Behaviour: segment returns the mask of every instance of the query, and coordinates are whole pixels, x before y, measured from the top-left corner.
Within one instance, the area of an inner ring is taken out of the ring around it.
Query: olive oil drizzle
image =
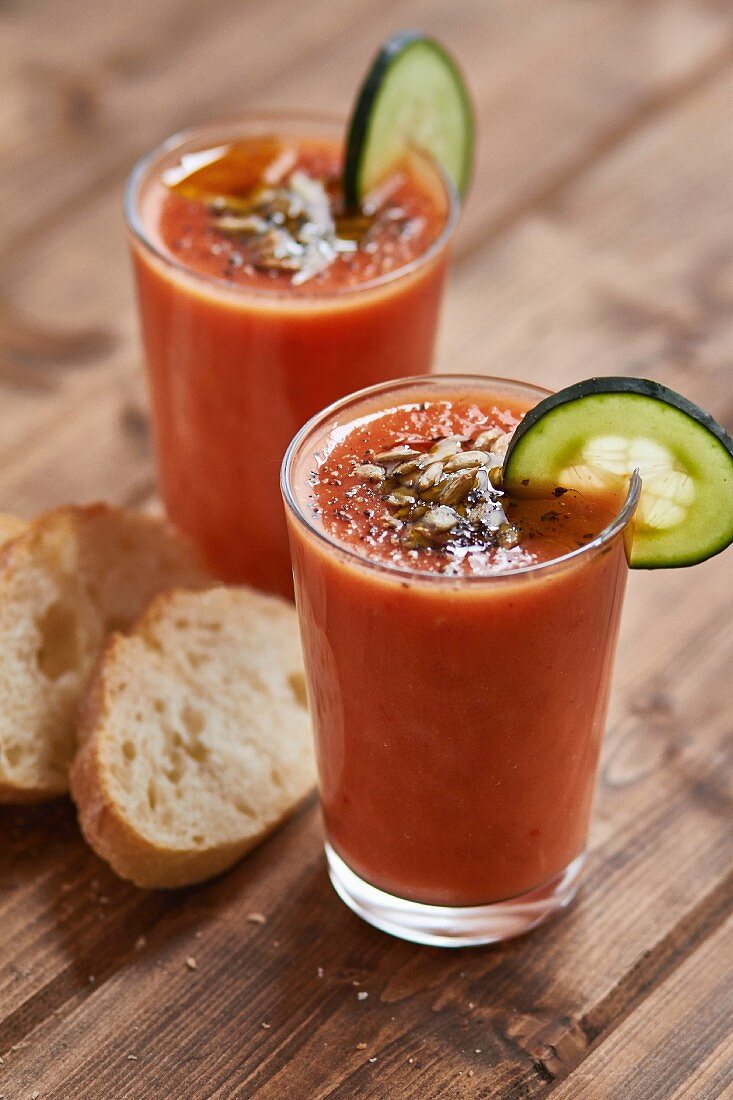
[[[163,176],[163,181],[169,189],[190,200],[203,203],[208,209],[214,227],[224,234],[235,238],[247,254],[247,261],[258,270],[290,273],[295,286],[327,269],[338,257],[368,247],[371,231],[379,215],[372,209],[345,210],[336,180],[317,179],[295,168],[285,148],[274,139],[262,139],[258,144],[234,143],[212,151],[209,159],[203,154],[192,154]],[[397,228],[408,233],[410,219],[405,219],[406,224]],[[393,224],[401,212],[391,211]]]

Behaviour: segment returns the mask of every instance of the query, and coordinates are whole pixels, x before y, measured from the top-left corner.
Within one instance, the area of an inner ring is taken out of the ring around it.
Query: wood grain
[[[733,1039],[729,1026],[733,1013],[733,981],[723,962],[733,959],[733,918],[707,940],[648,997],[637,1010],[624,1020],[613,1035],[595,1049],[568,1081],[549,1091],[554,1100],[593,1100],[599,1096],[624,1096],[631,1100],[675,1100],[682,1097],[709,1100],[728,1095],[733,1087]]]
[[[91,135],[81,154],[69,155],[68,140],[55,124],[54,90],[28,80],[28,96],[46,96],[37,128],[26,133],[12,113],[7,121],[13,139],[0,181],[7,179],[14,216],[5,223],[10,235],[0,250],[0,303],[8,312],[85,334],[91,329],[107,333],[107,353],[101,365],[137,372],[135,321],[119,208],[122,175],[141,151],[178,127],[234,108],[299,104],[326,108],[338,103],[375,45],[368,25],[354,34],[354,20],[376,17],[380,4],[351,0],[335,23],[327,12],[319,23],[303,7],[284,42],[266,31],[282,22],[282,5],[259,8],[233,32],[231,5],[203,28],[192,5],[168,0],[158,6],[141,42],[139,10],[132,8],[129,20],[118,13],[85,33],[84,63],[96,72],[100,96],[112,95],[116,105],[100,112],[107,128]],[[534,202],[547,178],[569,180],[602,149],[607,134],[629,115],[636,115],[715,68],[726,35],[733,32],[733,15],[724,4],[686,2],[672,5],[607,3],[602,12],[582,1],[493,3],[488,18],[481,3],[403,0],[391,10],[393,20],[419,21],[451,43],[465,65],[483,122],[475,182],[460,242],[461,250],[472,251]],[[48,409],[73,415],[83,393],[100,388],[92,370],[57,377],[53,404],[23,391],[40,377],[0,347],[7,390],[0,440],[12,465],[11,443],[49,437]],[[22,25],[8,71],[33,74],[36,53],[53,57],[60,22],[68,27],[67,44],[84,23],[86,4],[44,4],[44,19]],[[117,475],[109,490],[119,501],[126,468],[125,438],[98,432]],[[11,464],[7,488],[0,486],[7,507],[28,510],[24,477],[17,481]],[[95,392],[97,404],[119,406],[117,378],[107,373],[106,393]],[[53,503],[51,484],[45,470],[38,471],[43,503]],[[244,68],[241,63],[242,42],[257,41],[256,57]],[[46,171],[33,171],[39,140],[46,146]],[[68,50],[78,65],[81,52],[68,44],[58,57],[61,66]],[[99,241],[103,241],[104,280],[99,278]],[[125,51],[134,53],[135,64],[118,64]],[[24,166],[16,178],[11,167],[16,154]],[[100,420],[107,426],[116,414],[105,411]],[[580,102],[575,90],[581,82],[587,95]],[[451,341],[451,362],[461,349]],[[479,326],[483,304],[473,316]]]
[[[446,306],[438,363],[445,369],[507,374],[558,386],[592,373],[645,373],[683,390],[724,420],[733,418],[733,234],[729,215],[733,167],[733,10],[727,0],[610,0],[602,5],[576,0],[353,0],[323,4],[116,0],[91,10],[88,0],[28,0],[0,8],[0,202],[13,214],[0,225],[0,506],[27,514],[64,499],[147,500],[154,485],[120,201],[123,177],[139,153],[181,125],[241,108],[342,105],[377,40],[392,26],[420,24],[448,42],[468,70],[480,124],[479,160]],[[359,923],[333,896],[322,865],[319,816],[314,805],[229,875],[207,886],[173,894],[142,893],[120,881],[82,845],[69,804],[0,812],[0,1093],[6,1097],[162,1097],[365,1098],[718,1097],[730,1090],[729,997],[722,962],[730,952],[731,741],[728,697],[733,589],[728,561],[721,557],[693,571],[631,577],[585,887],[567,916],[526,939],[491,949],[448,953],[398,943]],[[251,911],[266,914],[265,925],[246,920]]]

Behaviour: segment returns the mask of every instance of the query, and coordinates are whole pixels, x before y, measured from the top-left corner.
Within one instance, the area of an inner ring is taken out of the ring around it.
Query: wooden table
[[[344,105],[377,41],[393,28],[419,24],[448,42],[468,71],[481,128],[476,178],[461,230],[442,328],[439,367],[511,375],[557,387],[595,372],[647,374],[682,390],[730,425],[733,415],[733,6],[729,0],[275,0],[106,0],[21,0],[0,7],[0,507],[25,515],[66,499],[144,502],[154,490],[135,315],[120,209],[123,178],[140,152],[184,124],[251,107]],[[178,893],[143,893],[121,882],[84,847],[68,803],[0,812],[0,1093],[6,1100],[243,1097],[283,1100],[375,1098],[696,1098],[733,1096],[732,1014],[730,645],[732,609],[730,555],[686,571],[631,576],[585,887],[571,912],[548,927],[502,947],[449,952],[404,945],[363,925],[337,901],[326,880],[315,805],[232,872],[209,886]]]

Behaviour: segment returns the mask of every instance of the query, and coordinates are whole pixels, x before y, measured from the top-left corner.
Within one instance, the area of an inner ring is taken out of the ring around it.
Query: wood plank
[[[725,420],[733,417],[728,370],[733,294],[733,233],[726,215],[727,201],[719,182],[733,169],[733,150],[726,131],[726,115],[733,102],[733,79],[729,73],[690,98],[682,110],[671,111],[632,137],[618,154],[599,164],[552,201],[540,206],[515,229],[506,233],[467,260],[456,273],[447,302],[441,340],[441,362],[452,370],[473,369],[498,374],[505,372],[556,388],[591,374],[633,373],[651,375],[682,388]]]
[[[175,903],[169,894],[145,895],[117,879],[105,864],[93,858],[80,837],[73,808],[65,799],[46,806],[23,809],[0,807],[0,833],[5,841],[0,858],[0,915],[5,933],[0,951],[0,1054],[12,1055],[11,1047],[38,1023],[75,998],[83,996],[121,964],[125,945],[131,950],[136,938],[163,912]],[[73,943],[73,957],[69,955],[68,944]]]
[[[451,44],[465,67],[480,116],[490,121],[481,136],[473,197],[473,225],[465,234],[474,242],[487,227],[507,221],[553,181],[568,178],[602,150],[612,134],[624,133],[625,120],[675,96],[726,60],[727,38],[733,31],[733,12],[715,1],[628,5],[624,0],[611,0],[600,9],[577,0],[560,0],[551,6],[532,0],[487,5],[433,0],[397,0],[390,13],[395,24],[419,22]],[[141,43],[133,10],[115,36],[97,31],[83,63],[91,71],[95,106],[84,115],[88,131],[79,157],[69,157],[69,135],[59,130],[52,84],[39,127],[29,132],[20,120],[31,111],[29,102],[6,125],[24,151],[18,160],[7,154],[4,176],[14,217],[6,225],[7,240],[25,249],[34,234],[45,234],[54,210],[66,217],[79,195],[127,169],[135,155],[179,127],[216,113],[230,113],[238,102],[250,107],[303,105],[327,109],[342,102],[375,46],[362,0],[341,4],[339,21],[330,13],[317,20],[308,6],[283,16],[288,0],[249,11],[247,21],[232,24],[230,8],[220,0],[221,18],[195,19],[196,6],[165,0]],[[72,26],[66,41],[74,42],[74,18],[84,20],[84,7],[77,2],[70,13],[57,3],[45,37],[32,21],[19,44],[11,40],[9,79],[21,78],[29,101],[40,95],[33,75],[58,40],[57,21]],[[47,172],[36,171],[39,141],[44,149]],[[119,57],[132,52],[134,64],[119,64]]]
[[[36,424],[14,446],[4,472],[4,482],[0,491],[3,510],[29,516],[63,501],[88,502],[105,499],[118,504],[141,504],[153,493],[154,481],[146,415],[144,411],[142,381],[137,373],[110,371],[92,379],[80,381],[69,391],[70,409],[46,408]]]
[[[697,1100],[715,1100],[733,1091],[733,1038],[729,1024],[733,1016],[733,980],[725,963],[733,958],[733,917],[676,970],[564,1081],[547,1093],[555,1100],[595,1100],[600,1096],[623,1096],[630,1100],[676,1100],[687,1097]]]
[[[215,82],[234,65],[216,51],[240,45],[224,20],[202,30],[186,6],[181,21],[217,80],[195,80],[184,50],[180,67],[190,75],[180,96],[181,70],[174,65],[162,73],[141,61],[128,77],[140,82],[139,98],[127,102],[124,81],[116,92],[129,113],[116,118],[114,132],[91,141],[80,156],[70,157],[63,139],[44,173],[37,173],[37,142],[31,142],[28,170],[17,177],[9,195],[18,232],[15,246],[4,250],[5,308],[20,313],[19,334],[26,332],[23,316],[79,331],[100,330],[106,338],[98,360],[108,386],[101,387],[90,365],[70,374],[63,362],[40,369],[12,352],[6,365],[0,445],[5,474],[0,474],[0,501],[4,507],[25,510],[54,503],[54,458],[39,466],[36,490],[28,494],[26,455],[35,438],[44,441],[44,452],[57,424],[78,417],[79,438],[98,438],[114,478],[93,491],[118,500],[125,496],[125,478],[134,497],[139,495],[137,452],[129,453],[126,437],[106,429],[124,415],[130,381],[107,373],[118,366],[132,372],[138,357],[130,282],[119,210],[119,170],[101,193],[62,206],[56,223],[38,222],[37,209],[48,204],[39,198],[29,224],[22,205],[38,185],[64,189],[64,171],[106,178],[110,159],[122,151],[126,167],[135,151],[181,123],[187,110],[194,119],[207,111],[199,100],[187,99],[202,83],[215,111],[224,112],[240,94]],[[450,7],[436,3],[423,11],[429,28],[446,37],[465,61],[484,124],[475,186],[464,224],[463,241],[474,249],[486,226],[516,207],[518,180],[522,180],[522,204],[547,179],[584,160],[608,127],[617,127],[629,111],[686,81],[717,56],[730,11],[714,4],[646,5],[608,4],[601,19],[593,7],[575,0],[547,6],[523,0],[519,5],[493,4],[488,20],[484,6],[462,8],[466,19],[459,30]],[[261,81],[261,102],[338,103],[372,47],[369,26],[355,34],[349,22],[337,27],[338,41],[328,40],[293,65],[291,55],[258,51],[257,72],[248,67],[246,81]],[[498,259],[486,269],[486,285],[492,288],[489,304],[477,299],[484,257],[471,264],[453,294],[441,366],[475,360],[475,350],[464,351],[464,334],[474,330],[500,361],[502,333],[515,316],[516,299],[501,302],[502,283],[527,306],[527,332],[545,323],[538,286],[517,287],[495,273],[501,253],[491,253]],[[566,94],[563,74],[574,74],[574,58],[581,58],[600,86],[591,110],[579,110],[577,94]],[[161,49],[172,10],[163,6],[149,36],[151,56]],[[89,54],[102,69],[113,37],[98,29]],[[140,47],[134,8],[129,25],[117,44],[118,51]],[[39,48],[45,56],[58,36],[55,25],[67,12],[59,5]],[[88,392],[100,403],[100,433],[84,419]],[[501,306],[508,306],[504,323],[488,334],[480,318],[500,316]],[[512,348],[502,357],[519,373],[526,369]],[[106,242],[105,278],[99,279],[99,240]],[[246,23],[253,38],[273,40],[259,24]],[[30,52],[24,65],[32,71],[34,35],[29,31],[24,48]],[[459,340],[455,336],[454,310],[458,301],[467,307],[459,312]],[[547,73],[547,80],[527,85],[527,73]],[[287,36],[288,49],[302,50],[307,42]],[[151,98],[161,100],[160,112],[142,109]],[[407,3],[395,11],[407,18],[418,13]],[[624,57],[624,80],[617,79],[616,57]],[[70,15],[70,27],[84,15],[78,3]],[[546,241],[535,239],[527,248],[547,248]],[[563,286],[579,275],[565,269]],[[610,37],[619,47],[611,54],[605,47]],[[21,448],[19,470],[12,448]],[[520,54],[525,63],[519,68],[512,59]],[[157,135],[140,127],[160,127]]]
[[[363,0],[347,0],[334,12],[277,1],[272,5],[250,7],[244,21],[231,1],[217,0],[216,19],[190,3],[173,6],[166,0],[141,41],[134,7],[129,20],[119,18],[118,34],[97,30],[81,65],[69,48],[57,56],[58,23],[63,20],[69,44],[85,18],[83,6],[52,5],[47,33],[40,38],[34,21],[12,46],[10,76],[23,90],[17,116],[7,122],[16,135],[25,133],[20,121],[42,94],[44,102],[42,137],[49,173],[37,173],[37,143],[25,141],[22,156],[4,172],[14,200],[15,225],[38,220],[38,211],[68,200],[91,172],[98,180],[170,131],[235,104],[331,106],[341,104],[375,45]],[[717,62],[724,63],[733,17],[727,6],[710,0],[630,5],[623,0],[610,0],[601,9],[578,0],[558,0],[550,6],[537,0],[465,5],[461,0],[396,0],[389,11],[392,26],[419,24],[452,44],[466,69],[480,113],[491,122],[479,151],[474,204],[483,225],[503,216],[502,211],[525,201],[548,181],[573,171],[643,104],[674,93]],[[88,107],[76,113],[83,158],[68,157],[69,133],[58,132],[58,114],[63,112],[64,79],[87,85]],[[52,49],[57,73],[39,89],[38,73]]]
[[[363,19],[376,0],[348,0],[339,19],[318,20],[302,6],[293,12],[290,0],[252,9],[239,37],[232,34],[233,4],[220,0],[216,19],[212,7],[166,0],[155,6],[155,19],[141,39],[139,25],[148,4],[117,5],[110,21],[95,21],[90,33],[83,33],[89,9],[83,4],[50,4],[39,27],[35,12],[17,20],[16,35],[0,42],[9,63],[2,70],[15,93],[0,97],[10,108],[0,121],[4,171],[0,177],[0,201],[14,213],[0,224],[0,385],[4,385],[4,416],[0,433],[0,447],[25,446],[32,428],[45,440],[54,411],[77,407],[81,395],[98,388],[98,380],[68,372],[69,359],[89,361],[95,339],[99,349],[96,359],[100,366],[135,363],[133,305],[120,210],[121,182],[136,156],[173,130],[210,114],[230,114],[233,102],[247,102],[257,84],[275,79],[280,69],[308,57],[315,74],[329,52],[341,52],[348,38],[348,19]],[[64,114],[68,86],[85,91],[93,103],[67,126]],[[34,246],[41,266],[50,262],[39,287],[23,277]],[[115,451],[113,495],[128,466],[125,451]],[[110,384],[113,404],[100,419],[106,426],[122,413],[114,383]],[[105,210],[94,209],[91,221],[85,220],[86,205],[102,186]],[[258,42],[254,57],[243,66],[242,40]],[[51,56],[54,60],[53,80],[38,81]],[[33,354],[33,347],[65,348],[63,354]],[[64,25],[67,51],[57,49],[60,25]],[[106,277],[100,281],[100,240]],[[272,28],[285,25],[288,32],[273,36]],[[39,149],[43,150],[44,171],[39,173]],[[79,40],[88,48],[84,58],[79,55]],[[160,110],[149,111],[149,102],[159,102]],[[24,124],[26,115],[34,119],[34,126]],[[77,122],[83,132],[69,133]],[[13,498],[5,507],[19,507]]]
[[[82,197],[108,180],[120,181],[137,157],[176,130],[215,114],[229,114],[246,108],[261,83],[276,81],[281,72],[307,63],[317,69],[319,62],[348,48],[350,22],[363,20],[376,7],[376,0],[344,0],[337,13],[279,0],[267,5],[249,5],[246,20],[234,0],[217,0],[213,6],[167,0],[152,7],[136,0],[128,19],[125,5],[116,5],[120,33],[111,35],[104,25],[90,36],[82,29],[88,21],[88,9],[76,2],[70,13],[62,2],[50,6],[49,28],[38,36],[35,20],[19,26],[27,32],[8,44],[6,80],[15,90],[16,116],[6,119],[5,128],[13,137],[0,183],[0,202],[14,213],[0,228],[0,246],[26,247],[29,235],[44,234],[51,212],[69,213]],[[68,51],[57,53],[58,25],[64,24]],[[73,51],[74,29],[89,52]],[[39,121],[32,129],[22,124],[28,115]],[[44,172],[38,172],[39,146],[43,153]]]
[[[68,809],[1,813],[0,829],[19,834],[0,856],[0,997],[2,1004],[0,1089],[85,1096],[207,1095],[318,1096],[530,1096],[571,1067],[684,955],[715,928],[726,908],[727,714],[719,685],[725,682],[729,576],[720,558],[685,576],[633,577],[602,777],[588,885],[572,914],[528,940],[493,950],[451,956],[394,943],[356,922],[333,897],[322,870],[317,815],[311,810],[220,883],[171,897],[141,894],[119,882],[83,849]],[[729,5],[678,3],[639,5],[535,4],[493,4],[489,65],[483,35],[487,6],[472,5],[460,39],[479,78],[482,116],[501,120],[480,170],[475,220],[465,219],[463,263],[452,288],[440,361],[455,370],[469,363],[561,384],[596,370],[634,369],[674,383],[723,414],[731,395],[726,363],[731,311],[731,244],[725,181],[731,174],[730,81],[710,76],[725,62]],[[57,389],[3,390],[1,501],[32,509],[61,494],[143,495],[150,475],[133,360],[134,322],[113,184],[34,238],[12,263],[14,304],[54,320],[113,326],[116,342],[101,368],[61,375]],[[315,53],[276,85],[278,93],[328,99],[358,71],[370,28],[352,35],[344,60]],[[429,9],[450,41],[458,7]],[[482,251],[477,242],[520,214],[519,226]],[[99,240],[109,242],[111,260],[99,282]],[[269,914],[265,927],[245,921],[251,909]],[[147,89],[170,95],[163,73]],[[209,57],[223,56],[218,32]],[[677,101],[700,86],[681,110]]]
[[[155,955],[130,956],[139,922],[124,933],[122,956],[103,985],[88,991],[81,963],[63,1020],[40,1019],[24,1036],[31,1045],[9,1055],[4,1078],[10,1085],[33,1084],[51,1093],[63,1084],[81,1097],[118,1087],[127,1052],[138,1057],[121,1096],[187,1087],[206,1082],[214,1096],[235,1088],[263,1095],[340,1096],[382,1096],[399,1087],[405,1096],[440,1097],[465,1085],[467,1096],[479,1084],[487,1096],[531,1095],[582,1054],[590,1041],[584,1017],[636,967],[637,987],[656,966],[654,952],[669,953],[664,942],[695,902],[704,920],[706,892],[727,866],[728,815],[719,776],[731,773],[727,704],[715,690],[730,659],[721,645],[728,617],[709,630],[705,649],[697,638],[681,637],[669,668],[679,729],[689,730],[701,698],[711,698],[703,729],[672,743],[650,766],[628,767],[628,747],[606,760],[600,797],[606,828],[594,831],[593,858],[585,891],[572,913],[527,940],[472,953],[442,953],[387,940],[349,915],[328,889],[319,855],[318,820],[313,813],[222,881],[186,894],[186,904],[161,914],[152,933]],[[108,941],[100,929],[98,945],[82,937],[79,952],[90,970]],[[646,717],[632,714],[627,721],[639,743],[656,733]],[[27,957],[24,930],[15,930],[5,947],[10,958]],[[269,915],[254,937],[245,916],[253,909]],[[13,1024],[33,1021],[38,1004],[16,1009]],[[195,974],[185,971],[187,954],[198,960]],[[355,998],[359,988],[370,994],[364,1003]],[[89,1076],[90,1051],[94,1051],[94,1079]]]

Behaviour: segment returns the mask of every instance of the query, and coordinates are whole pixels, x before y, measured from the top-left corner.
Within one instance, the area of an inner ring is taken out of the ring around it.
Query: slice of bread
[[[68,769],[75,751],[75,719],[78,702],[110,630],[129,627],[156,593],[178,586],[197,587],[209,584],[187,544],[159,520],[104,505],[59,508],[13,530],[15,535],[0,547],[0,802],[32,801],[57,796],[68,789]]]
[[[7,513],[0,513],[0,545],[4,544],[24,531],[28,525],[26,521]]]
[[[314,785],[314,767],[296,614],[286,601],[247,589],[218,587],[204,592],[172,592],[157,598],[129,635],[111,637],[80,712],[79,751],[71,772],[71,791],[78,808],[81,828],[92,848],[122,876],[143,887],[177,887],[207,879],[225,870],[261,840],[298,806]]]

